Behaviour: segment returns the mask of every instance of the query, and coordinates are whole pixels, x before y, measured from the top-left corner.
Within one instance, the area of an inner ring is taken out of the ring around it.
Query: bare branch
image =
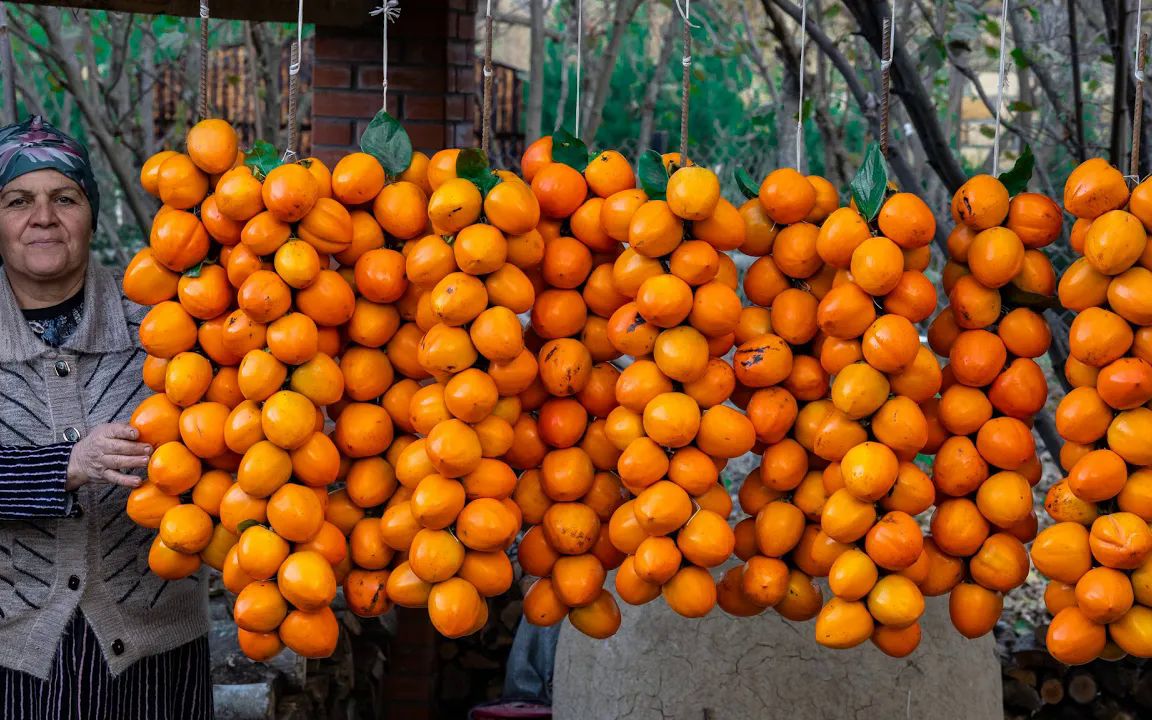
[[[530,10],[530,50],[529,73],[529,93],[526,110],[526,135],[529,142],[534,141],[542,135],[545,54],[545,40],[544,7],[543,0],[529,0]]]
[[[670,10],[668,19],[662,23],[658,22],[655,13],[658,3],[653,1],[650,6],[651,33],[658,38],[659,46],[657,53],[657,59],[646,82],[641,104],[640,127],[636,151],[638,155],[650,148],[652,139],[656,102],[662,81],[667,74],[667,69],[675,42],[671,30],[675,16]]]
[[[137,174],[131,151],[118,141],[114,129],[108,126],[108,119],[100,102],[92,95],[89,87],[83,82],[76,45],[64,36],[60,22],[60,11],[56,8],[33,8],[30,12],[40,20],[47,39],[46,43],[36,44],[29,37],[25,42],[31,47],[35,47],[42,58],[52,60],[45,66],[55,65],[59,69],[58,81],[70,90],[96,144],[107,159],[142,233],[146,233],[151,221],[150,204],[136,184]],[[28,33],[22,28],[17,32],[18,36],[28,37]]]
[[[607,45],[600,55],[600,59],[593,71],[588,73],[589,79],[593,81],[589,98],[586,99],[587,109],[585,115],[587,122],[583,132],[586,141],[590,146],[593,142],[602,120],[603,109],[606,103],[613,73],[629,23],[639,7],[640,0],[616,0],[615,14]]]
[[[953,191],[966,181],[966,174],[951,149],[943,132],[932,100],[920,79],[916,63],[908,54],[906,49],[898,44],[893,53],[892,75],[893,79],[893,93],[900,98],[925,152],[929,163],[949,190]],[[863,36],[878,55],[882,42],[881,34],[883,8],[865,0],[844,0],[845,7],[851,12],[861,29]]]

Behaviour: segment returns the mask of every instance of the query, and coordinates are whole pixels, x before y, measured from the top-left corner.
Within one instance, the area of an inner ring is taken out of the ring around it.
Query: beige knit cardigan
[[[176,648],[208,632],[206,580],[202,572],[172,583],[151,575],[146,559],[155,532],[136,526],[124,513],[128,490],[112,485],[85,485],[76,496],[82,511],[78,517],[27,521],[0,521],[0,665],[46,679],[50,673],[55,651],[70,617],[79,606],[95,633],[113,674],[119,674],[142,657]],[[102,423],[128,420],[136,405],[150,393],[140,378],[145,353],[138,341],[138,329],[146,309],[124,298],[118,276],[92,259],[86,274],[83,319],[73,334],[58,350],[41,343],[24,321],[5,273],[0,266],[0,445],[46,445],[82,437],[89,428]]]

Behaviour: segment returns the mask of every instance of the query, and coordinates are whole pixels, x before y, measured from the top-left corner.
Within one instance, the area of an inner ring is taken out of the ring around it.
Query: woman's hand
[[[68,465],[66,489],[72,491],[88,483],[114,484],[132,488],[138,487],[142,481],[139,477],[122,471],[147,467],[152,450],[150,445],[138,442],[139,432],[127,423],[109,423],[93,427],[86,436],[76,443],[71,452]]]

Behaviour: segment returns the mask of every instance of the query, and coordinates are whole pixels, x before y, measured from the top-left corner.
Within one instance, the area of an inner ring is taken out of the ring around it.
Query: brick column
[[[435,676],[437,669],[436,647],[438,635],[432,626],[425,609],[397,608],[397,636],[390,645],[387,661],[388,670],[384,680],[387,713],[386,720],[434,720],[437,716],[435,690]]]
[[[475,66],[477,53],[482,52],[483,39],[477,40],[475,36],[476,23],[475,12],[475,3],[468,0],[449,0],[447,55],[449,77],[446,98],[445,119],[449,129],[449,143],[451,147],[465,148],[479,145],[479,129],[473,126],[473,101],[477,92]]]
[[[466,147],[473,144],[469,100],[476,87],[472,74],[474,15],[467,0],[425,0],[419,3],[405,3],[399,20],[389,27],[389,78],[388,111],[403,123],[416,148],[430,154],[445,147]],[[358,147],[359,136],[380,107],[382,74],[380,20],[366,17],[363,28],[316,27],[312,123],[312,153],[329,164]]]

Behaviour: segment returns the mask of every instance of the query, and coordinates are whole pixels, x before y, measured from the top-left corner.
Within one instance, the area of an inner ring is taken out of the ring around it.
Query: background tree
[[[15,119],[37,113],[88,143],[103,199],[95,247],[106,259],[125,263],[145,239],[158,202],[139,187],[138,173],[145,160],[159,149],[178,146],[190,123],[195,121],[200,66],[198,22],[193,19],[93,11],[4,3],[0,17],[0,85],[3,89],[4,107],[13,107]],[[212,80],[219,96],[225,87],[246,89],[241,105],[251,120],[244,128],[247,143],[259,137],[281,146],[286,138],[280,83],[287,44],[296,31],[287,25],[215,21],[210,25],[213,68],[222,74]],[[10,37],[15,63],[6,66],[3,38]],[[44,72],[18,72],[13,68],[40,67]],[[308,97],[304,97],[300,114],[308,115]],[[155,121],[161,113],[171,121],[159,124]]]

